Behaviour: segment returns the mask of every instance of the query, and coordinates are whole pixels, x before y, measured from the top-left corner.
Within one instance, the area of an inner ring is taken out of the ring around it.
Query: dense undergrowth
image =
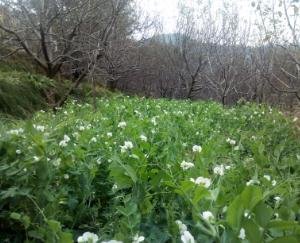
[[[14,71],[0,71],[0,111],[3,115],[6,114],[11,116],[24,118],[35,111],[43,109],[47,107],[47,103],[44,97],[47,90],[54,89],[55,85],[54,81],[45,77],[40,75],[36,75],[24,72]]]
[[[297,243],[300,239],[300,184],[300,143],[290,120],[271,108],[249,104],[226,109],[217,103],[157,100],[115,96],[98,99],[96,112],[91,105],[72,101],[56,113],[39,111],[32,119],[4,125],[1,130],[0,145],[0,242],[71,242],[76,241],[83,242],[86,236],[80,237],[84,232],[91,232],[91,242],[114,240],[128,242],[195,242],[247,242]]]
[[[71,81],[66,79],[62,80],[50,79],[41,74],[34,74],[30,71],[25,71],[29,68],[22,64],[17,64],[8,62],[4,63],[0,62],[0,125],[6,120],[10,120],[16,118],[20,118],[22,119],[30,117],[33,113],[39,110],[46,110],[53,107],[68,91],[71,85]],[[92,96],[92,91],[90,85],[87,83],[83,83],[80,88],[73,91],[70,95],[71,97],[80,99],[83,101]],[[110,92],[102,87],[98,86],[95,91],[96,96],[103,96],[110,95]]]

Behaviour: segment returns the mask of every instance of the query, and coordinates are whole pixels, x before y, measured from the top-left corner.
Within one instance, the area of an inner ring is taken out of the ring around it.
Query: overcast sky
[[[163,23],[164,31],[166,33],[170,33],[175,31],[176,24],[176,20],[178,15],[178,8],[177,8],[179,0],[136,0],[144,11],[148,13],[151,17],[159,16]],[[247,20],[251,19],[253,16],[253,9],[251,5],[252,0],[228,0],[226,1],[236,5],[239,10],[241,16]],[[216,8],[217,7],[222,5],[223,0],[210,0]],[[182,0],[186,3],[190,3],[191,4],[196,2],[198,0]]]

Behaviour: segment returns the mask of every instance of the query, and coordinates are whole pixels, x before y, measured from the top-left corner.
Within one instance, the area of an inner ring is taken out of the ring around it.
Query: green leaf
[[[196,190],[195,190],[193,199],[192,200],[193,205],[197,205],[200,200],[205,197],[210,195],[207,189],[201,186],[197,186]]]
[[[257,186],[247,186],[244,190],[241,195],[241,199],[244,206],[245,204],[245,209],[252,210],[257,204],[257,203],[263,199],[263,194],[261,188]]]
[[[241,222],[244,212],[246,209],[250,211],[255,207],[258,202],[262,200],[263,197],[262,192],[260,188],[255,186],[247,186],[242,193],[235,198],[233,202],[229,205],[227,213],[227,221],[232,228],[236,230],[238,230],[240,227]]]
[[[21,218],[21,214],[13,212],[13,213],[10,214],[10,218],[14,219],[15,220],[20,220]]]
[[[261,226],[264,227],[268,224],[271,219],[273,215],[273,211],[272,208],[267,205],[263,202],[258,203],[260,204],[255,205],[257,206],[253,209],[253,214],[254,212],[256,222]]]
[[[12,187],[7,190],[3,190],[5,191],[0,192],[0,197],[3,201],[3,199],[10,198],[18,196],[28,196],[30,191],[29,189],[20,189],[17,187]]]
[[[273,220],[266,226],[271,229],[284,230],[289,230],[294,231],[300,234],[300,226],[297,222],[293,221],[287,221],[277,220]]]
[[[110,167],[110,176],[114,179],[118,186],[118,189],[122,189],[127,188],[132,186],[132,181],[129,176],[125,175],[124,170],[122,167],[118,166],[118,164],[114,163],[112,163]]]
[[[31,223],[31,222],[30,218],[26,215],[25,214],[22,218],[22,222],[26,230],[27,229],[28,229]]]
[[[261,243],[262,241],[262,231],[260,231],[259,226],[251,219],[244,219],[242,226],[245,230],[247,239],[248,239],[250,243]]]
[[[58,232],[61,231],[61,226],[60,222],[53,220],[47,220],[48,225],[50,229],[54,232]]]
[[[71,233],[66,232],[62,232],[60,235],[60,236],[59,242],[62,243],[73,243],[74,241],[73,242],[73,237]]]
[[[270,241],[270,243],[299,243],[299,240],[297,238],[293,237],[283,237]]]
[[[221,241],[219,242],[224,243],[240,243],[240,241],[237,237],[235,232],[231,229],[228,227],[227,226],[223,233],[221,237]]]

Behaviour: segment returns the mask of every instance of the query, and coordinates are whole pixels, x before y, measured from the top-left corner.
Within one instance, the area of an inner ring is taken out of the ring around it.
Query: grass
[[[33,75],[28,73],[15,71],[11,71],[7,72],[3,71],[0,71],[0,112],[4,115],[10,115],[16,117],[21,117],[23,118],[37,110],[42,109],[48,107],[44,98],[44,94],[46,90],[54,87],[54,81],[39,75]]]
[[[90,104],[71,101],[62,109],[55,112],[39,112],[32,118],[25,121],[6,122],[0,132],[0,222],[0,242],[74,242],[85,232],[91,232],[94,239],[100,242],[113,239],[125,242],[143,242],[193,242],[192,237],[198,242],[300,242],[299,176],[300,172],[300,143],[292,122],[279,112],[268,107],[249,104],[226,109],[217,103],[143,99],[118,95],[97,100],[97,111]],[[85,235],[78,240],[84,240]]]

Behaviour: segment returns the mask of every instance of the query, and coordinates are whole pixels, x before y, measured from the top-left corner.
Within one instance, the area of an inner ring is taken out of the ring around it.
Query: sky
[[[162,20],[163,26],[163,31],[166,33],[170,33],[175,32],[176,25],[176,21],[178,14],[178,8],[177,8],[179,0],[136,0],[142,9],[151,17],[158,16]],[[252,0],[228,0],[226,1],[236,5],[239,10],[240,16],[247,20],[252,19],[253,17],[254,11],[251,5]],[[215,8],[221,7],[223,0],[211,0]],[[198,0],[181,0],[186,3],[193,4]]]

